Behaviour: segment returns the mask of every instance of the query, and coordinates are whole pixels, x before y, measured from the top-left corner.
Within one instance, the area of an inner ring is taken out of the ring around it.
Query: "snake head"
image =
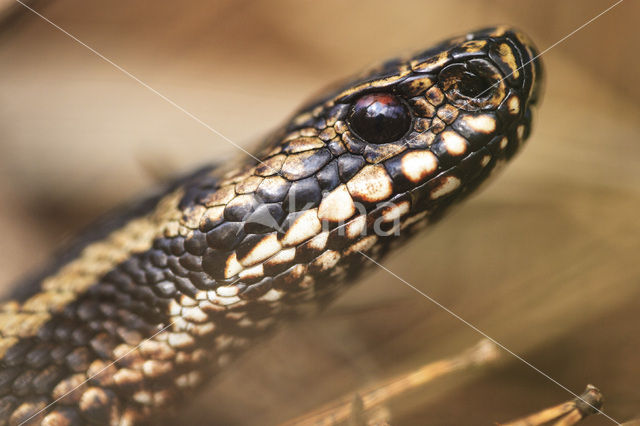
[[[286,179],[295,180],[320,174],[320,191],[330,192],[345,184],[351,199],[366,206],[405,194],[410,195],[412,210],[425,210],[461,197],[487,178],[491,172],[518,152],[530,133],[534,108],[541,96],[542,67],[532,43],[519,31],[504,26],[482,30],[446,40],[427,50],[412,56],[388,61],[348,81],[329,94],[308,104],[289,123],[265,152],[266,160],[292,154],[304,157],[304,161],[294,161],[289,157],[283,165],[273,162]],[[347,212],[333,216],[330,212],[339,208],[326,208],[326,218],[344,219]]]
[[[540,99],[542,70],[534,48],[525,36],[513,29],[497,27],[450,39],[416,55],[388,61],[334,88],[301,109],[278,131],[267,139],[255,159],[210,185],[205,184],[190,191],[184,202],[185,216],[184,223],[198,225],[198,235],[206,233],[209,245],[201,265],[209,275],[232,283],[244,279],[239,273],[282,251],[291,259],[266,262],[261,274],[272,274],[270,262],[280,268],[299,267],[295,275],[301,280],[307,270],[339,274],[345,269],[336,267],[352,254],[362,251],[382,250],[391,236],[414,234],[413,230],[440,217],[446,209],[469,194],[519,151],[530,132],[533,109]],[[261,275],[250,280],[266,279]]]

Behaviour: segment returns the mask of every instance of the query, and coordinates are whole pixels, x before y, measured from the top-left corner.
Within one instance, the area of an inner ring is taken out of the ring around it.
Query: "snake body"
[[[39,276],[17,286],[12,299],[0,304],[0,424],[78,425],[83,424],[126,425],[152,421],[224,368],[239,354],[283,321],[324,305],[355,281],[367,266],[437,219],[452,205],[466,197],[518,151],[529,134],[533,109],[540,97],[541,67],[532,44],[517,30],[499,26],[450,39],[416,55],[388,61],[334,89],[305,106],[261,145],[254,158],[246,157],[230,167],[207,167],[179,180],[159,194],[97,223]]]

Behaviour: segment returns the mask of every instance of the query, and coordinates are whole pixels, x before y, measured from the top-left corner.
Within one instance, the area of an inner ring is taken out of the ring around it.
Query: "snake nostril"
[[[481,97],[485,95],[489,92],[492,87],[492,83],[487,79],[483,77],[468,72],[463,74],[460,81],[458,90],[461,95],[471,98]]]

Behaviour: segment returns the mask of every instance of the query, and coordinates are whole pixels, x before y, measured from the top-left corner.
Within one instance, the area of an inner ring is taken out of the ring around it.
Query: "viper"
[[[38,274],[19,283],[0,307],[0,425],[126,425],[152,422],[179,402],[186,399],[257,341],[271,334],[278,324],[323,307],[360,278],[362,272],[443,216],[451,207],[467,197],[519,151],[530,134],[532,118],[541,96],[542,68],[533,45],[523,33],[510,27],[494,27],[451,38],[419,53],[387,61],[329,89],[303,107],[248,156],[242,156],[233,165],[208,165],[97,221]]]

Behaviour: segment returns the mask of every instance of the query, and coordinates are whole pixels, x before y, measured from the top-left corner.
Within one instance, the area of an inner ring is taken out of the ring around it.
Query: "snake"
[[[253,152],[226,164],[209,163],[102,217],[71,242],[41,270],[19,282],[0,305],[0,425],[130,425],[155,423],[184,403],[219,373],[234,368],[233,361],[284,323],[320,311],[388,254],[401,248],[406,241],[438,221],[450,208],[469,196],[521,150],[531,131],[533,116],[542,96],[543,68],[533,43],[519,30],[506,25],[474,31],[439,42],[426,50],[382,62],[329,88],[295,112],[290,119],[264,139]]]

